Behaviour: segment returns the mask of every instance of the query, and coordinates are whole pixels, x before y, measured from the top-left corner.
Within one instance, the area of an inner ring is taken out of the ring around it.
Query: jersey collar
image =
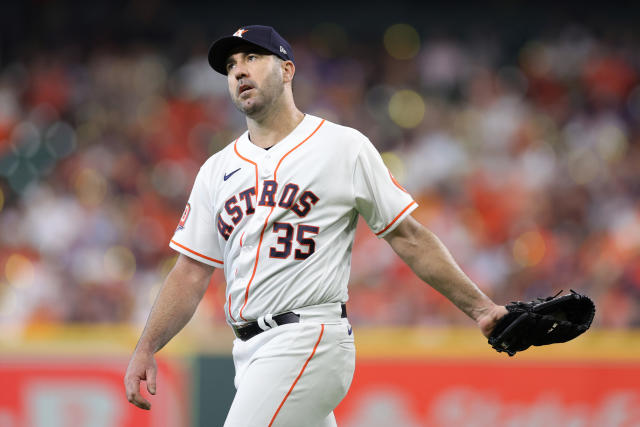
[[[257,146],[250,141],[248,131],[241,135],[237,143],[237,148],[240,154],[255,162],[260,162],[268,155],[272,158],[280,158],[312,133],[316,128],[322,119],[306,113],[303,120],[284,138],[267,150]]]

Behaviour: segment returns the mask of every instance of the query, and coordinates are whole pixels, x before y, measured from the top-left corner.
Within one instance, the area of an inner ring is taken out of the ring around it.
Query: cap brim
[[[208,61],[211,67],[216,71],[227,76],[226,63],[230,51],[237,46],[247,45],[263,49],[265,48],[240,37],[232,36],[224,37],[217,40],[211,45],[208,55]]]

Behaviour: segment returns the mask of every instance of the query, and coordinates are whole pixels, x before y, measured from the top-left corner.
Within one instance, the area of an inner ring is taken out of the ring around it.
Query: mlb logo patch
[[[184,228],[184,226],[188,218],[191,209],[190,204],[191,203],[187,203],[185,207],[184,211],[182,215],[177,228],[176,231]]]

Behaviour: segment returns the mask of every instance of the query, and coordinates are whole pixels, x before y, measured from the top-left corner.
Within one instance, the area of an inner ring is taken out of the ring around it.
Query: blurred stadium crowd
[[[293,90],[301,110],[359,129],[378,147],[391,170],[421,205],[414,215],[442,239],[466,272],[499,303],[576,289],[592,296],[598,307],[595,324],[604,327],[640,327],[640,41],[612,43],[576,26],[526,41],[512,53],[497,39],[465,41],[442,36],[422,39],[412,26],[399,24],[380,32],[379,43],[358,42],[337,26],[325,24],[305,37],[292,39],[297,69]],[[155,294],[176,257],[167,244],[178,222],[199,165],[245,130],[244,120],[228,100],[225,77],[216,75],[206,63],[206,41],[186,61],[177,64],[159,48],[140,44],[123,47],[96,47],[85,58],[63,49],[27,61],[15,60],[0,69],[0,323],[25,326],[35,322],[143,322]],[[454,306],[418,280],[383,241],[379,240],[360,222],[354,249],[348,313],[355,324],[404,325],[470,324]],[[224,278],[217,270],[197,321],[223,323]]]

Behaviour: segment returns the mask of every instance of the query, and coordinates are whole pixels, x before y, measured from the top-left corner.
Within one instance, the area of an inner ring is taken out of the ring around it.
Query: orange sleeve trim
[[[172,239],[171,242],[172,243],[181,248],[187,251],[200,257],[220,264],[224,264],[223,261],[218,260],[207,256],[197,252],[177,242]]]
[[[305,370],[308,364],[314,355],[320,342],[323,335],[324,329],[324,324],[321,324],[321,329],[319,337],[316,343],[311,354],[306,361],[297,377],[296,378],[273,416],[268,426],[268,427],[272,426],[279,412],[287,399]]]
[[[405,207],[385,228],[379,232],[375,234],[377,236],[383,233],[387,230],[412,206],[413,205],[417,202],[413,201]]]
[[[389,174],[390,177],[392,181],[399,189],[408,194],[410,193],[395,179],[390,170],[388,170]]]

